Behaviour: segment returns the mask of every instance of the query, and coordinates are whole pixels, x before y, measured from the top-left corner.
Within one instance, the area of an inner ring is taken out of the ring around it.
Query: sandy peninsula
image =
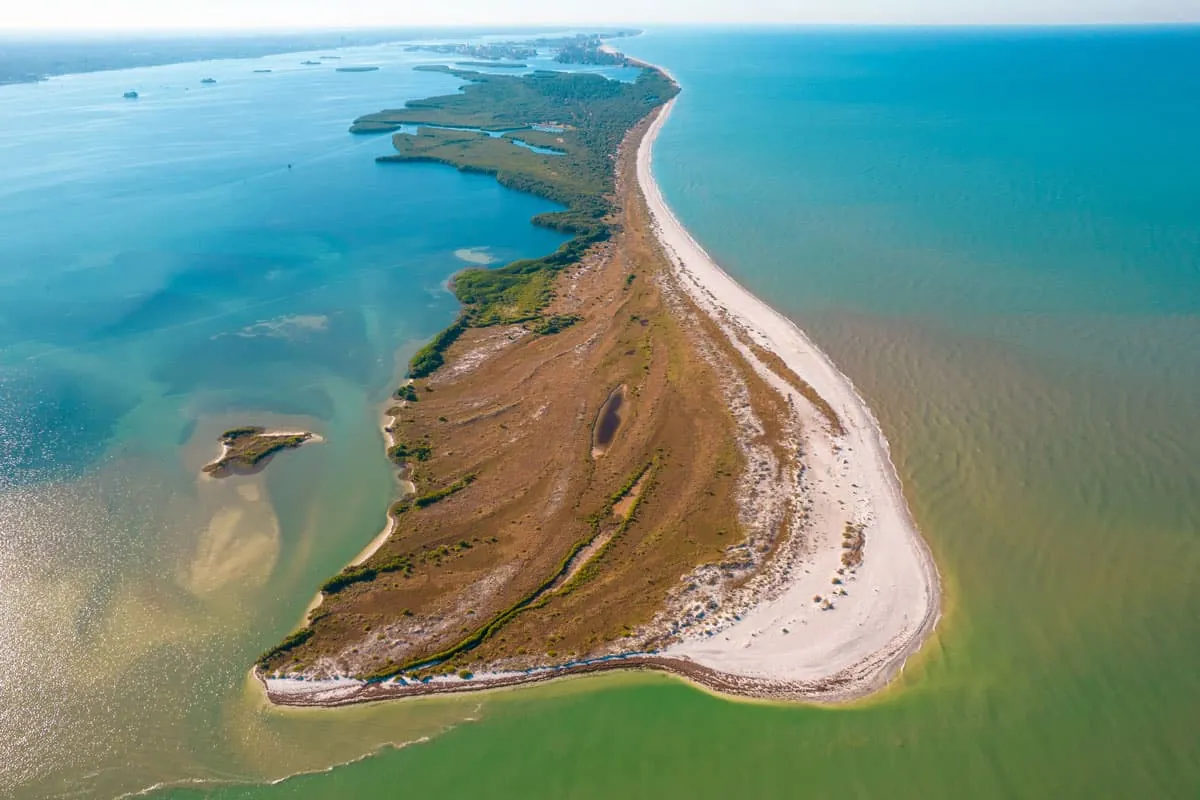
[[[798,327],[731,279],[690,236],[668,207],[651,173],[653,146],[674,101],[629,131],[616,161],[622,232],[573,272],[565,273],[550,313],[575,315],[569,332],[541,339],[520,328],[469,332],[449,349],[449,365],[424,385],[422,402],[389,409],[384,436],[394,449],[399,428],[434,433],[433,459],[459,473],[482,474],[478,485],[443,504],[407,538],[444,524],[447,540],[478,534],[478,519],[507,537],[528,519],[548,520],[597,473],[592,466],[572,475],[554,467],[545,474],[545,498],[530,492],[514,512],[511,498],[525,496],[527,478],[486,468],[523,452],[577,466],[576,444],[550,452],[539,442],[578,442],[602,468],[614,457],[608,481],[630,475],[552,576],[463,645],[372,677],[365,665],[411,653],[507,585],[518,563],[534,575],[545,575],[538,549],[500,569],[485,547],[503,548],[505,539],[462,540],[456,553],[435,541],[419,552],[388,555],[395,519],[346,571],[347,580],[391,571],[384,589],[420,600],[405,578],[418,560],[479,557],[459,589],[436,613],[404,611],[377,634],[346,636],[314,651],[308,626],[286,641],[272,671],[255,670],[274,704],[337,705],[389,698],[498,688],[611,669],[663,669],[724,694],[835,703],[865,696],[890,682],[940,618],[940,586],[935,564],[911,517],[880,426],[850,381]],[[615,625],[616,634],[588,639],[564,621],[586,609],[648,609],[637,625]],[[696,566],[650,573],[636,565],[664,547],[668,531],[679,554]],[[592,375],[599,364],[611,371],[603,386],[590,378],[575,389],[595,396],[576,404],[555,404],[565,384]],[[605,409],[622,414],[633,403],[612,454],[606,445]],[[666,369],[668,363],[688,365],[687,391],[679,394]],[[705,397],[709,400],[683,416],[649,412]],[[684,458],[692,436],[708,436],[712,461],[697,451]],[[342,614],[352,614],[368,595],[338,596]],[[640,352],[652,356],[644,369],[627,367]],[[691,493],[681,506],[669,485]],[[696,430],[670,433],[671,420]],[[715,503],[697,519],[696,504]],[[440,581],[452,575],[437,561]],[[545,641],[544,656],[528,649]]]

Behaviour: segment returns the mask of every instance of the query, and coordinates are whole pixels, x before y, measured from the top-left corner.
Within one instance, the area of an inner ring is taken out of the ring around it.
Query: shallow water
[[[360,727],[351,715],[311,724],[263,714],[244,678],[256,655],[295,625],[319,582],[354,556],[382,527],[395,484],[382,447],[379,410],[411,350],[453,318],[457,306],[444,281],[462,266],[541,255],[565,238],[528,223],[554,204],[503,189],[492,179],[428,165],[380,165],[373,157],[390,151],[390,138],[349,135],[355,116],[455,88],[457,79],[410,69],[420,59],[393,46],[344,51],[341,63],[379,63],[377,73],[338,73],[331,67],[302,67],[299,54],[64,77],[41,84],[0,88],[6,131],[0,153],[0,397],[0,644],[0,794],[106,796],[175,778],[225,776],[260,778],[356,757],[382,743],[412,739],[461,718],[472,702],[404,713],[400,720]],[[326,441],[278,456],[261,475],[215,480],[200,477],[200,468],[219,453],[219,431],[246,422],[321,433]]]
[[[205,778],[213,782],[164,790],[164,796],[329,797],[395,793],[510,797],[973,796],[1184,797],[1200,788],[1197,736],[1200,531],[1200,276],[1199,135],[1200,33],[1145,30],[1097,32],[663,32],[622,43],[630,53],[670,67],[686,88],[657,145],[656,174],[680,218],[727,269],[810,331],[866,394],[888,434],[913,512],[935,552],[946,586],[946,619],[891,691],[851,708],[782,707],[720,700],[666,677],[614,675],[484,695],[332,711],[267,711],[244,681],[246,665],[294,621],[330,562],[345,561],[378,529],[389,489],[370,406],[386,392],[391,342],[378,340],[375,396],[341,374],[341,349],[331,348],[309,390],[296,378],[292,409],[272,395],[260,406],[277,414],[311,414],[317,395],[350,432],[277,460],[255,491],[223,486],[179,490],[205,456],[227,409],[199,392],[154,378],[162,362],[199,366],[221,393],[248,391],[196,356],[153,355],[160,329],[99,363],[64,349],[53,363],[76,371],[48,382],[25,406],[53,420],[114,416],[126,450],[78,435],[58,484],[36,471],[60,462],[29,446],[18,491],[42,493],[15,506],[26,535],[0,543],[1,597],[18,630],[0,674],[23,703],[3,705],[7,770],[35,788],[141,787],[156,781]],[[4,365],[51,350],[85,305],[4,355]],[[361,757],[380,742],[405,742],[432,740],[273,786],[243,784]],[[312,148],[364,147],[352,188],[374,175],[371,144],[336,134]],[[496,194],[504,221],[527,218],[516,195]],[[430,277],[429,323],[453,310]],[[458,239],[443,251],[493,246],[497,238]],[[39,678],[65,672],[88,681],[65,689]],[[252,554],[217,559],[231,541],[245,542]],[[234,332],[284,312],[229,320]],[[354,234],[353,216],[330,222],[341,237]],[[368,330],[400,322],[381,307]],[[385,81],[387,70],[338,79]],[[276,530],[256,497],[270,497]],[[333,315],[301,304],[295,316]],[[332,202],[303,220],[321,223]],[[412,323],[400,340],[428,332]],[[72,137],[47,139],[67,151]]]

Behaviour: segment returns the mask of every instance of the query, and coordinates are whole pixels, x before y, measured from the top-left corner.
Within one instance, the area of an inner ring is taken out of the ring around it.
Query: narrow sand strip
[[[347,566],[352,567],[362,565],[390,538],[396,523],[389,512],[385,524],[381,530],[355,557]],[[381,432],[385,441],[386,448],[390,450],[397,442],[396,435],[390,430],[395,418],[387,414],[385,409],[382,414]],[[318,591],[303,612],[298,627],[308,626],[312,613],[323,603],[325,593]],[[398,477],[397,482],[401,492],[401,498],[410,497],[416,494],[416,486],[412,481]],[[394,405],[405,405],[406,401],[389,400],[384,408]],[[404,385],[413,383],[410,378]]]
[[[886,685],[932,630],[940,614],[940,587],[936,566],[911,517],[885,439],[871,411],[851,383],[799,327],[745,289],[719,267],[676,219],[657,186],[651,168],[654,143],[674,104],[664,106],[639,146],[636,172],[654,222],[655,231],[684,290],[728,332],[736,329],[779,357],[835,409],[847,431],[839,437],[822,424],[818,410],[743,348],[739,348],[776,389],[791,396],[804,424],[803,448],[806,473],[804,490],[812,509],[804,535],[806,556],[803,570],[796,570],[774,598],[750,607],[731,625],[713,633],[703,633],[668,649],[663,655],[687,660],[763,690],[777,681],[782,694],[818,696],[833,699],[859,696]],[[831,583],[841,565],[842,537],[847,520],[865,525],[864,563],[839,586]],[[834,608],[824,610],[812,599],[817,596],[834,600]]]

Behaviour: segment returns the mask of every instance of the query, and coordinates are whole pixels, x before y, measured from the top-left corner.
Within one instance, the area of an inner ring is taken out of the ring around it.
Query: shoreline
[[[395,520],[389,512],[385,524],[378,534],[362,548],[359,552],[346,566],[351,567],[360,565],[369,559],[392,535],[395,525]],[[396,444],[396,437],[390,429],[395,418],[387,413],[387,409],[398,404],[403,405],[406,401],[398,401],[394,398],[390,398],[383,404],[380,419],[380,432],[385,444],[385,451]],[[300,618],[299,626],[303,627],[309,623],[312,613],[320,607],[324,599],[324,593],[318,590],[304,610]],[[416,490],[415,485],[407,478],[396,476],[396,484],[402,489],[401,499],[415,494]],[[257,675],[257,667],[253,673]]]
[[[793,443],[816,463],[796,500],[817,508],[811,523],[788,535],[788,546],[804,548],[803,571],[767,574],[765,591],[734,611],[723,627],[711,625],[660,651],[616,653],[562,665],[411,680],[368,681],[342,677],[328,679],[268,678],[256,666],[253,673],[275,705],[333,706],[395,698],[496,689],[615,669],[647,669],[668,672],[719,694],[757,699],[847,703],[883,688],[901,671],[908,657],[920,649],[940,617],[940,579],[931,554],[911,518],[885,438],[872,412],[847,378],[796,324],[761,301],[722,270],[680,224],[661,194],[650,168],[654,141],[673,108],[674,99],[659,109],[630,144],[636,146],[636,179],[650,217],[652,232],[671,268],[669,277],[716,325],[753,368],[795,408],[799,433]],[[852,518],[866,533],[865,558],[842,577],[837,561],[843,554],[841,536],[847,502],[856,509]],[[764,350],[837,411],[835,425],[793,385],[754,353],[755,347]],[[823,607],[808,599],[817,584],[838,601]],[[387,538],[385,530],[367,548],[377,548]],[[782,624],[802,626],[793,633]]]
[[[816,521],[826,523],[823,554],[818,523],[804,533],[817,548],[804,559],[811,568],[795,576],[779,596],[760,603],[718,634],[667,647],[665,654],[686,659],[728,678],[775,684],[780,692],[802,699],[853,700],[885,687],[902,669],[908,657],[918,651],[940,619],[941,582],[933,556],[912,519],[886,439],[874,414],[850,380],[798,325],[746,289],[715,263],[674,215],[662,195],[651,170],[653,146],[674,105],[674,99],[662,108],[638,148],[637,175],[659,239],[679,283],[737,346],[739,334],[776,357],[835,410],[845,429],[835,433],[820,421],[821,412],[745,346],[739,348],[752,366],[805,413],[800,421],[807,435],[797,442],[818,468],[823,454],[836,468],[823,477],[818,469],[809,469],[809,498],[819,506],[818,485],[831,499],[823,502],[832,510],[834,502],[859,505],[857,515],[866,533],[864,564],[837,585],[854,590],[838,596],[834,610],[814,610],[809,597],[831,591],[832,583],[813,564],[841,551],[833,512]],[[786,626],[799,623],[806,633],[791,633]],[[828,690],[831,681],[841,687],[830,698]]]
[[[268,462],[277,454],[273,454],[262,462],[247,470],[241,471],[232,471],[222,475],[216,475],[211,472],[211,468],[218,468],[229,456],[234,449],[222,439],[220,443],[221,451],[218,457],[207,463],[201,469],[201,475],[211,480],[218,480],[235,475],[242,476],[257,474],[263,471],[266,467]],[[258,436],[264,438],[305,437],[302,444],[317,444],[324,443],[325,439],[319,434],[309,431],[276,431],[264,429]]]
[[[395,521],[389,512],[384,528],[351,560],[347,566],[358,566],[370,558],[387,540],[393,532]],[[392,428],[396,418],[386,412],[390,407],[407,405],[407,401],[390,397],[385,401],[381,415],[380,431],[385,444],[385,450],[389,450],[398,443]],[[398,500],[415,495],[416,487],[404,474],[397,474],[394,478],[401,491]],[[411,380],[401,381],[400,385],[411,385]]]

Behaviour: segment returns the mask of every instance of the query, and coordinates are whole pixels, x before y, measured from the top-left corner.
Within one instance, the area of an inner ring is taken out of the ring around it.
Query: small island
[[[226,430],[220,437],[223,448],[221,456],[203,468],[203,472],[219,479],[231,475],[244,475],[256,473],[265,467],[272,457],[283,450],[297,448],[310,441],[320,439],[310,432],[267,432],[263,427],[245,426]]]
[[[358,73],[371,72],[379,70],[379,66],[350,66],[346,67],[337,67],[336,72]]]

